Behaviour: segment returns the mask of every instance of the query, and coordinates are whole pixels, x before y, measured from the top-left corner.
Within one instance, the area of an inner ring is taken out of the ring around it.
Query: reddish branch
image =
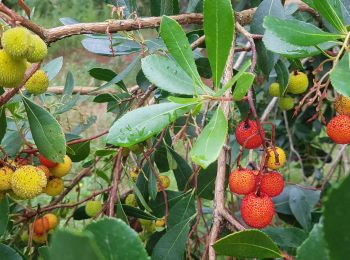
[[[123,148],[121,148],[118,153],[116,159],[114,167],[113,181],[111,191],[108,200],[108,215],[109,217],[113,217],[114,215],[114,210],[115,204],[117,199],[118,187],[119,182],[122,171],[122,160]]]

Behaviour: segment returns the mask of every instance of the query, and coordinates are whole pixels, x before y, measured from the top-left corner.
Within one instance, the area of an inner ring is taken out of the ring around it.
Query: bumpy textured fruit
[[[2,46],[5,51],[13,58],[17,59],[21,59],[26,58],[27,55],[30,49],[31,40],[31,36],[29,31],[26,29],[22,27],[16,27],[5,31],[2,36],[1,41]]]
[[[42,61],[46,56],[48,52],[47,46],[45,42],[37,35],[31,35],[31,39],[30,50],[27,56],[27,60],[32,63],[34,63]]]
[[[47,184],[47,180],[44,172],[36,167],[29,165],[20,167],[13,173],[11,181],[11,186],[14,193],[18,196],[24,199],[29,199],[33,198],[41,193]]]
[[[273,149],[270,147],[269,149],[268,147],[268,152],[266,166],[269,168],[274,170],[279,168],[283,167],[286,161],[286,155],[283,149],[279,147],[274,147],[276,148],[276,152],[278,156],[278,162],[277,164],[277,159]]]
[[[40,169],[45,173],[46,178],[49,179],[49,178],[51,174],[49,168],[44,165],[40,165],[36,167]]]
[[[39,236],[44,234],[48,232],[50,228],[49,222],[47,218],[41,217],[36,219],[33,224],[34,229],[34,233]]]
[[[26,64],[25,60],[15,60],[8,55],[4,50],[0,50],[0,86],[8,88],[13,88],[17,86],[24,80],[24,76],[26,69]]]
[[[4,191],[12,189],[11,188],[11,182],[12,176],[14,172],[11,168],[7,166],[4,166],[0,168],[0,191]]]
[[[45,218],[46,218],[49,224],[49,229],[53,229],[57,226],[58,222],[58,219],[56,215],[51,213],[47,213],[49,214],[46,214],[42,217]]]
[[[278,104],[279,104],[280,109],[287,111],[293,109],[294,105],[294,101],[292,97],[288,96],[283,97],[279,98]]]
[[[261,180],[260,187],[260,192],[261,192],[271,197],[277,196],[282,193],[284,186],[284,182],[283,178],[281,174],[277,172],[271,172],[264,174]]]
[[[253,193],[245,196],[242,202],[241,207],[241,214],[243,219],[246,224],[254,228],[263,228],[269,225],[273,219],[274,213],[274,205],[272,200],[268,195],[262,194],[258,196]]]
[[[280,87],[279,83],[272,83],[269,88],[269,92],[270,96],[276,97],[280,97],[281,95]]]
[[[127,195],[127,196],[125,200],[125,204],[131,206],[136,207],[138,206],[135,195],[134,194],[131,194]]]
[[[167,189],[170,185],[170,180],[168,176],[162,175],[158,177],[160,178],[159,179],[160,183],[158,183],[158,190],[162,190],[162,188]]]
[[[337,144],[346,144],[350,143],[350,117],[346,115],[339,115],[332,118],[327,125],[326,130],[327,134],[332,141]]]
[[[39,155],[38,158],[41,164],[42,164],[49,168],[55,167],[58,163],[50,161],[51,160],[46,159],[43,155]]]
[[[155,222],[155,226],[158,227],[164,227],[165,225],[165,220],[163,219],[157,219]]]
[[[46,233],[45,233],[41,235],[37,235],[34,231],[33,234],[32,238],[35,243],[40,244],[44,244],[46,243],[48,238],[47,239],[48,234]]]
[[[256,177],[253,171],[252,171],[248,169],[235,169],[229,176],[229,187],[231,192],[238,194],[243,194],[245,195],[255,191],[256,189]]]
[[[305,73],[297,71],[295,71],[291,73],[289,79],[287,91],[290,93],[295,94],[300,94],[306,91],[308,87],[309,83],[307,75]]]
[[[49,80],[47,74],[42,70],[38,70],[33,74],[25,84],[25,88],[27,92],[32,94],[36,95],[40,94],[45,93],[49,85]]]
[[[71,169],[72,165],[72,162],[69,156],[65,155],[63,163],[58,163],[54,168],[53,166],[50,170],[52,175],[56,177],[62,177],[68,174]]]
[[[335,103],[335,108],[338,114],[343,114],[349,116],[350,116],[350,99],[344,96],[340,95],[339,94],[336,98]]]
[[[85,206],[85,211],[88,216],[93,217],[97,216],[101,211],[102,209],[102,203],[99,201],[88,201]]]
[[[140,172],[140,169],[138,167],[134,167],[129,173],[130,177],[134,183],[136,181]]]
[[[48,181],[46,186],[44,190],[45,193],[50,196],[56,196],[62,193],[64,189],[64,183],[62,179],[58,178],[54,178]]]
[[[253,149],[257,148],[261,146],[263,141],[259,133],[258,128],[256,121],[248,120],[242,121],[244,122],[239,123],[236,129],[236,138],[238,143],[245,148],[249,149]],[[261,131],[264,137],[264,130],[265,129],[261,128]]]

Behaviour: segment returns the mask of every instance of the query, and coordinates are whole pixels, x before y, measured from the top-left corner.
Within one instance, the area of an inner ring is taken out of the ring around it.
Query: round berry
[[[236,138],[238,143],[245,148],[249,149],[253,149],[257,148],[261,146],[263,141],[260,134],[259,135],[258,127],[256,121],[248,120],[246,120],[238,124],[236,131]],[[261,132],[264,137],[264,130],[265,129],[261,128]]]
[[[231,192],[234,193],[239,194],[243,194],[245,195],[255,191],[256,189],[256,177],[254,174],[254,172],[248,169],[237,169],[233,171],[232,172],[229,177],[229,187]]]
[[[267,167],[274,170],[279,168],[283,167],[286,161],[286,155],[283,149],[279,147],[275,147],[278,158],[278,162],[274,151],[270,146],[268,149],[267,161],[266,164]]]
[[[350,143],[350,117],[346,115],[338,115],[331,119],[327,125],[327,126],[326,130],[327,134],[332,141],[337,144],[346,144]]]
[[[265,194],[271,197],[273,197],[277,196],[281,193],[282,193],[284,186],[284,182],[283,178],[281,174],[277,172],[267,172],[269,173],[265,173],[262,177],[260,185],[260,191]]]

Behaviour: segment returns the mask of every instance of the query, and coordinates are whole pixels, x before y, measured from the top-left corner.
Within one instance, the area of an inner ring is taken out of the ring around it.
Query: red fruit
[[[341,144],[346,144],[350,143],[350,117],[346,115],[338,115],[331,119],[328,124],[326,129],[328,137],[329,135],[330,139],[332,139],[334,143]]]
[[[236,129],[236,138],[239,144],[245,148],[249,149],[253,149],[257,148],[262,145],[263,140],[262,139],[259,133],[256,121],[249,120],[245,120],[238,125]],[[264,130],[265,129],[261,128],[261,131],[264,136]]]
[[[243,219],[246,224],[252,227],[257,228],[263,228],[270,224],[273,218],[274,214],[274,205],[272,199],[267,195],[261,193],[259,197],[253,193],[245,196],[242,202],[241,207],[241,214]]]
[[[281,174],[277,172],[271,172],[264,174],[262,177],[260,185],[260,191],[265,194],[271,197],[273,197],[279,195],[283,190],[284,186],[284,182],[283,178]]]
[[[245,195],[255,191],[256,189],[256,176],[255,176],[253,171],[246,169],[237,169],[233,171],[232,171],[229,177],[229,187],[231,192],[238,194],[243,194]]]
[[[48,219],[45,217],[41,217],[43,218],[39,218],[34,221],[34,233],[39,236],[44,234],[48,232],[50,228],[50,224]]]
[[[51,160],[46,159],[43,155],[39,155],[38,157],[41,164],[49,168],[55,167],[58,163],[50,161]]]

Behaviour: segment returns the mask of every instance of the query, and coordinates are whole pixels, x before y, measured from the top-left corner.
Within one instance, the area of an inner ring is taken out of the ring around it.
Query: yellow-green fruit
[[[11,186],[14,193],[21,198],[25,199],[29,199],[33,198],[38,195],[41,194],[47,183],[47,180],[44,172],[38,168],[30,165],[26,165],[18,168],[13,174],[11,180]]]
[[[158,183],[158,190],[162,190],[162,188],[167,189],[170,185],[170,180],[168,176],[164,175],[160,176],[159,175],[159,179],[160,183]]]
[[[142,226],[144,231],[149,232],[153,232],[155,228],[155,224],[154,221],[151,220],[139,219],[139,221]]]
[[[38,70],[32,75],[26,83],[25,86],[26,91],[29,93],[37,95],[46,92],[47,89],[49,85],[49,80],[47,75],[44,71],[40,70]]]
[[[8,55],[15,59],[22,59],[26,58],[31,46],[31,37],[30,32],[26,29],[22,27],[16,27],[5,31],[2,36],[1,41],[2,46]]]
[[[47,213],[49,214],[46,214],[42,217],[45,218],[48,220],[49,225],[49,229],[53,229],[57,226],[58,222],[58,219],[56,215],[51,213]]]
[[[288,92],[294,94],[300,94],[306,91],[308,87],[309,83],[307,75],[305,73],[297,71],[295,71],[290,74],[288,85]]]
[[[130,194],[126,197],[125,202],[125,204],[131,206],[136,207],[138,206],[135,195],[134,194]]]
[[[280,90],[280,86],[279,83],[272,83],[269,88],[269,92],[270,96],[277,97],[281,96]]]
[[[32,35],[31,38],[31,49],[28,54],[27,56],[27,60],[32,63],[34,63],[42,61],[46,56],[48,52],[47,46],[45,42],[37,35]]]
[[[6,166],[0,168],[0,191],[5,191],[11,189],[11,179],[14,172],[10,167]]]
[[[54,178],[50,180],[49,180],[46,187],[45,187],[44,191],[47,195],[52,196],[56,196],[62,193],[64,189],[64,183],[62,179],[58,178]]]
[[[335,108],[338,114],[342,114],[350,116],[350,99],[344,96],[340,95],[338,95],[335,102]]]
[[[164,227],[165,225],[165,220],[163,219],[157,219],[155,223],[155,226],[158,227]]]
[[[140,169],[138,167],[134,167],[129,173],[132,180],[133,181],[135,182],[137,179],[140,172]]]
[[[26,242],[24,243],[28,242],[29,237],[28,232],[28,230],[24,230],[21,235],[20,237],[22,242]]]
[[[273,149],[270,146],[268,149],[268,153],[266,165],[269,168],[273,170],[283,167],[286,161],[286,155],[283,149],[279,147],[275,147],[278,158],[278,162],[277,164],[277,159]]]
[[[72,165],[72,162],[69,156],[65,155],[63,163],[59,163],[54,167],[50,169],[51,174],[56,177],[62,177],[68,174],[71,169]]]
[[[99,201],[88,201],[85,206],[85,211],[88,216],[93,217],[97,216],[101,211],[102,209],[102,203]]]
[[[279,98],[279,106],[281,109],[286,111],[292,109],[294,106],[294,102],[293,98],[289,96],[287,96]]]
[[[8,55],[4,50],[0,50],[0,86],[3,87],[9,88],[13,88],[17,86],[24,80],[24,76],[26,69],[26,61],[24,60],[15,60]]]

